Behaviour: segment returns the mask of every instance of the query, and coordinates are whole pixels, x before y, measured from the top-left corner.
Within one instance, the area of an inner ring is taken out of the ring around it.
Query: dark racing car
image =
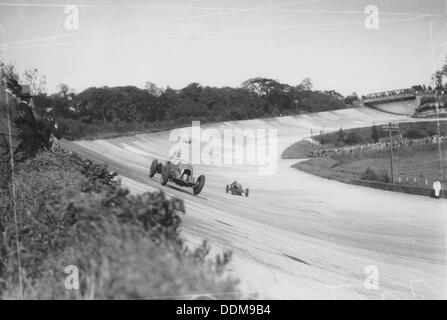
[[[194,178],[193,173],[193,168],[191,164],[183,164],[185,163],[175,164],[169,160],[164,164],[160,162],[155,158],[152,162],[149,172],[149,177],[154,177],[157,173],[161,175],[160,181],[161,185],[165,186],[169,180],[180,186],[185,187],[190,187],[193,189],[193,193],[197,195],[201,192],[204,186],[205,182],[205,176],[201,175],[196,179]]]
[[[249,189],[247,188],[244,190],[241,184],[236,181],[234,181],[231,185],[227,185],[226,188],[226,193],[230,193],[234,195],[245,195],[247,198],[249,194]]]

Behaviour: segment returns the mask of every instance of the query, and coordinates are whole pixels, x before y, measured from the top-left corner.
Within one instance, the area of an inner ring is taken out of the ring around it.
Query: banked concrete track
[[[232,129],[276,129],[278,137],[277,170],[273,175],[258,175],[258,167],[245,165],[195,165],[195,174],[206,174],[206,186],[199,196],[192,195],[191,190],[171,185],[162,188],[157,177],[150,179],[147,174],[149,165],[154,156],[165,158],[171,145],[168,140],[169,132],[152,133],[112,139],[66,143],[66,147],[94,160],[106,162],[123,176],[123,183],[136,193],[158,189],[185,200],[186,210],[182,232],[190,243],[195,244],[205,239],[217,250],[232,250],[234,255],[228,274],[242,279],[240,289],[248,295],[256,292],[257,297],[277,298],[318,299],[426,299],[447,298],[446,240],[446,220],[445,201],[354,186],[324,179],[301,172],[290,167],[296,160],[280,160],[281,152],[292,143],[310,135],[310,128],[315,132],[357,127],[406,119],[402,116],[389,114],[366,108],[359,108],[304,115],[257,120],[226,122],[201,128]],[[225,185],[236,179],[251,190],[249,198],[225,194]],[[378,280],[378,288],[374,284],[373,276]]]

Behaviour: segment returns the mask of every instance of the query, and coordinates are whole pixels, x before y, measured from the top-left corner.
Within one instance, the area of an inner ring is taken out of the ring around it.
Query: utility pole
[[[315,155],[315,148],[313,138],[313,131],[314,130],[310,129],[311,137],[312,149],[312,153],[314,157]]]
[[[390,148],[390,164],[391,180],[392,185],[394,182],[393,157],[393,151],[392,136],[391,123],[389,123],[389,130]]]
[[[437,79],[435,79],[435,86],[436,106],[436,111],[437,125],[438,145],[439,156],[441,180],[442,181],[444,177],[443,176],[443,165],[442,157],[441,136],[440,130],[439,111],[440,106],[441,108],[442,98],[442,84],[441,80],[437,81]]]
[[[390,167],[391,183],[394,183],[394,174],[393,155],[393,149],[392,132],[395,131],[399,132],[399,125],[397,124],[392,124],[391,122],[387,125],[383,125],[382,128],[385,132],[389,132],[390,153]]]

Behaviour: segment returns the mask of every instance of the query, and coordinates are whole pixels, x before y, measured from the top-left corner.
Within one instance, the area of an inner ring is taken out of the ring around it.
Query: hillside
[[[207,256],[210,249],[205,243],[193,250],[188,249],[181,237],[180,228],[184,210],[183,200],[168,199],[163,192],[145,193],[136,196],[132,195],[117,182],[115,175],[109,173],[106,166],[99,166],[70,153],[62,152],[53,153],[45,152],[32,159],[18,165],[15,172],[17,227],[20,246],[20,260],[18,259],[11,187],[10,183],[11,173],[6,166],[0,169],[0,230],[3,235],[0,239],[0,272],[1,276],[0,299],[21,298],[19,271],[25,299],[93,299],[188,298],[210,292],[225,298],[234,297],[225,293],[235,291],[236,281],[227,278],[222,273],[230,258],[229,252],[210,260]],[[64,271],[67,266],[76,266],[79,271],[79,290],[67,290],[64,284],[68,276]]]

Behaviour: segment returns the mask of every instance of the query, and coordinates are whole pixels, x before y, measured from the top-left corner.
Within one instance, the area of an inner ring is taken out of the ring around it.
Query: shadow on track
[[[167,184],[165,187],[181,192],[195,197],[198,198],[205,200],[207,200],[208,199],[199,195],[195,195],[191,192],[187,191],[186,189],[182,188]]]

